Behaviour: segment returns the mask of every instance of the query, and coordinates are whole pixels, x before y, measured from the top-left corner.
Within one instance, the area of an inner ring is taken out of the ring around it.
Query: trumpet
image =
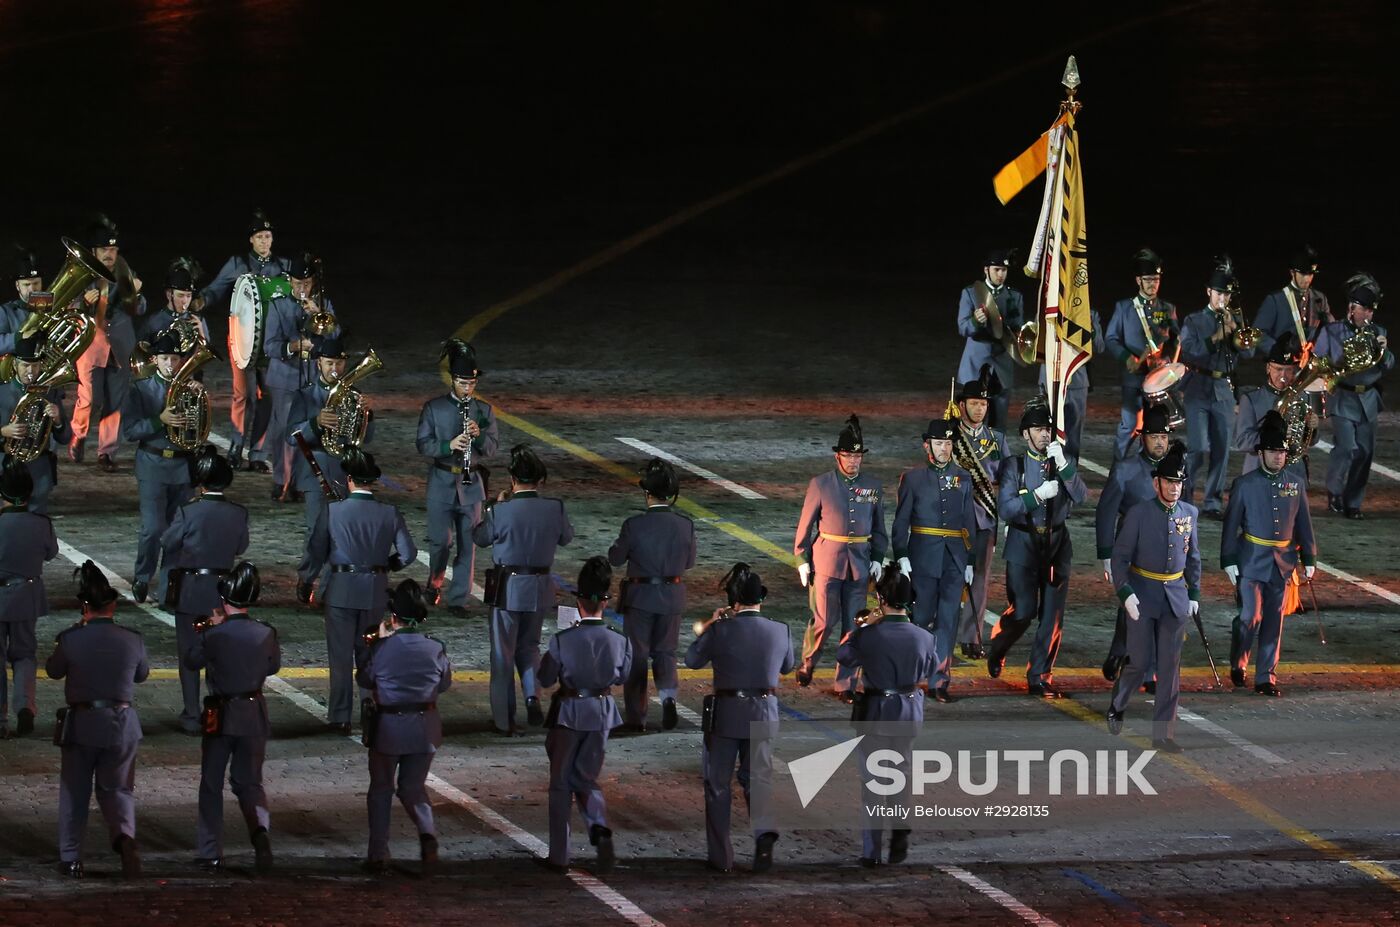
[[[212,627],[216,626],[211,615],[194,622],[192,627],[196,633],[202,633],[208,630]]]
[[[731,618],[736,614],[736,610],[734,606],[727,606],[716,615],[704,620],[698,620],[693,624],[692,629],[695,637],[700,637],[713,625],[719,621]]]

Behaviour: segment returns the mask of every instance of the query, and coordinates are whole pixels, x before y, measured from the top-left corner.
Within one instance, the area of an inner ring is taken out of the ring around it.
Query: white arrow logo
[[[802,757],[789,763],[789,767],[802,807],[806,808],[862,740],[864,734],[836,745]]]

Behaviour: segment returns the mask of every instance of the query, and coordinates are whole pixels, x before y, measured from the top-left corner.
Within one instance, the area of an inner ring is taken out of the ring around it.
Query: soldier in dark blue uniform
[[[1138,293],[1133,298],[1117,301],[1105,335],[1106,348],[1125,368],[1121,381],[1122,397],[1121,415],[1116,437],[1115,457],[1126,456],[1128,445],[1139,424],[1139,415],[1143,404],[1142,383],[1149,370],[1146,355],[1156,353],[1170,362],[1175,352],[1172,345],[1180,334],[1175,305],[1159,299],[1162,271],[1162,260],[1148,248],[1136,253],[1133,261]]]
[[[9,699],[4,664],[13,666],[14,703],[17,707],[17,734],[24,737],[33,731],[36,707],[37,645],[36,620],[49,612],[43,577],[43,565],[58,555],[57,541],[52,524],[46,516],[30,511],[27,505],[33,485],[28,468],[17,461],[6,461],[0,468],[0,740],[8,737]]]
[[[539,726],[545,722],[536,680],[540,658],[540,641],[545,615],[555,611],[552,565],[558,548],[571,543],[574,531],[561,500],[539,496],[539,488],[547,478],[547,467],[527,445],[512,447],[508,470],[513,485],[502,491],[471,535],[478,547],[492,546],[496,585],[489,599],[491,630],[490,704],[495,731],[511,737],[523,731],[516,723],[515,675],[518,671],[530,725]]]
[[[795,535],[794,552],[799,561],[799,579],[804,587],[809,587],[812,615],[803,642],[802,663],[795,676],[800,686],[809,686],[826,638],[839,626],[842,635],[851,629],[856,612],[863,608],[869,581],[878,580],[889,543],[883,515],[881,483],[878,478],[860,473],[866,447],[858,417],[850,415],[834,447],[836,468],[810,480]],[[853,675],[838,665],[834,690],[848,701],[852,696]]]
[[[1314,339],[1320,327],[1332,322],[1332,314],[1325,294],[1312,286],[1319,267],[1318,253],[1309,245],[1305,245],[1291,256],[1289,267],[1289,281],[1282,289],[1271,292],[1264,298],[1253,324],[1261,333],[1257,349],[1267,356],[1273,351],[1277,340],[1285,333],[1292,333],[1297,344],[1302,345]]]
[[[1335,369],[1343,367],[1344,343],[1355,337],[1372,337],[1378,347],[1378,362],[1365,369],[1345,376],[1337,383],[1329,411],[1333,426],[1333,444],[1327,474],[1327,486],[1330,510],[1344,512],[1347,518],[1360,519],[1374,454],[1378,417],[1384,406],[1379,384],[1386,372],[1395,368],[1395,355],[1389,350],[1386,329],[1372,321],[1382,294],[1374,279],[1362,276],[1349,292],[1346,319],[1326,325],[1317,339],[1314,353],[1331,361]]]
[[[1158,675],[1153,722],[1153,746],[1168,753],[1181,752],[1174,737],[1180,690],[1180,662],[1186,624],[1199,610],[1201,563],[1198,534],[1199,520],[1197,508],[1180,500],[1186,473],[1186,446],[1178,440],[1154,469],[1154,498],[1140,502],[1130,509],[1118,530],[1113,547],[1111,577],[1128,615],[1128,657],[1122,673],[1116,683],[1106,719],[1110,733],[1119,734],[1129,700],[1144,678],[1149,661],[1156,663]]]
[[[151,579],[156,574],[160,553],[161,538],[179,507],[189,498],[191,487],[190,452],[178,448],[168,440],[167,426],[184,425],[183,413],[165,408],[172,378],[183,361],[176,334],[167,329],[147,344],[157,371],[148,378],[136,382],[129,391],[123,421],[124,440],[136,443],[135,466],[141,515],[141,523],[132,589],[137,602],[145,601]]]
[[[425,785],[435,751],[442,744],[442,724],[437,705],[438,696],[452,685],[452,669],[442,642],[423,634],[420,628],[428,610],[416,580],[407,579],[398,584],[389,600],[389,614],[381,624],[367,661],[357,673],[362,689],[373,692],[374,731],[366,735],[370,780],[367,798],[370,833],[365,869],[378,873],[387,871],[390,857],[389,830],[393,798],[396,793],[419,834],[420,852],[424,876],[434,873],[438,862],[438,846],[432,809]]]
[[[84,876],[81,849],[94,782],[98,805],[107,824],[111,845],[121,855],[123,875],[130,879],[140,875],[141,867],[136,839],[134,786],[136,753],[143,732],[132,700],[135,686],[150,675],[146,652],[140,633],[113,623],[117,595],[96,565],[89,559],[80,568],[77,596],[82,607],[81,621],[57,635],[55,648],[45,664],[48,677],[65,680],[66,709],[59,726],[62,749],[59,804],[59,872],[74,877]]]
[[[180,257],[171,262],[167,270],[165,292],[166,307],[143,317],[138,333],[140,338],[148,341],[160,332],[173,327],[188,327],[195,332],[206,345],[209,341],[209,330],[207,320],[192,310],[195,290],[201,270],[198,263],[187,257]]]
[[[1238,328],[1229,307],[1236,280],[1226,257],[1224,263],[1213,271],[1207,284],[1207,307],[1190,315],[1182,322],[1180,359],[1188,368],[1183,387],[1191,459],[1185,491],[1186,501],[1193,502],[1197,474],[1204,476],[1200,513],[1204,517],[1218,520],[1221,516],[1224,489],[1235,416],[1234,373],[1239,361],[1253,356],[1253,349],[1239,350],[1234,343]]]
[[[1024,322],[1023,294],[1006,284],[1013,253],[1007,250],[997,250],[989,253],[984,263],[984,279],[964,288],[960,296],[958,316],[958,333],[966,339],[957,375],[960,382],[976,380],[986,365],[991,365],[1003,388],[991,398],[992,410],[989,424],[1004,428],[1008,418],[1009,393],[1014,383],[1013,359],[1006,349],[1006,339],[1013,339]],[[984,307],[989,297],[994,300],[1001,317],[1000,324],[988,316]]]
[[[949,688],[952,653],[957,630],[959,606],[964,589],[972,583],[974,568],[970,555],[970,535],[977,529],[970,474],[952,461],[954,434],[958,424],[950,419],[932,419],[923,437],[928,465],[904,471],[900,478],[892,534],[893,551],[906,582],[913,582],[913,623],[932,634],[938,652],[933,675],[928,678],[930,696],[941,702],[953,701]]]
[[[22,439],[28,437],[30,425],[10,421],[17,406],[26,393],[45,375],[42,352],[45,341],[44,333],[36,333],[28,338],[16,336],[13,342],[15,374],[13,379],[0,384],[0,424],[0,436],[6,439]],[[30,511],[40,514],[47,514],[50,496],[56,484],[57,468],[56,454],[47,448],[26,464],[33,482],[33,491],[30,501]],[[51,423],[50,443],[66,444],[71,436],[71,427],[63,408],[64,390],[54,386],[45,392],[46,412]],[[0,444],[0,464],[10,458]]]
[[[273,224],[259,209],[254,214],[247,227],[250,250],[245,254],[231,256],[211,282],[199,293],[194,306],[195,312],[211,312],[218,309],[227,310],[229,298],[237,279],[245,273],[268,278],[283,276],[288,273],[288,262],[272,254]],[[259,396],[259,389],[265,389],[266,367],[251,362],[246,369],[238,369],[231,354],[230,367],[232,379],[230,462],[236,471],[243,465],[246,450],[249,460],[262,442],[270,409],[268,395]],[[259,456],[263,469],[267,468],[266,462]]]
[[[605,799],[597,781],[602,770],[609,731],[622,722],[610,687],[624,683],[630,671],[631,649],[625,637],[609,629],[601,618],[611,585],[612,571],[605,557],[595,556],[584,562],[576,584],[580,623],[554,635],[540,664],[538,676],[541,687],[559,685],[551,706],[546,746],[550,767],[549,802],[549,853],[546,865],[557,871],[567,870],[570,854],[570,818],[575,798],[589,830],[589,842],[597,848],[597,874],[607,874],[615,862],[612,831],[607,824]]]
[[[1267,412],[1276,409],[1284,393],[1298,376],[1301,352],[1295,337],[1291,331],[1285,331],[1275,341],[1266,361],[1266,379],[1263,386],[1242,388],[1238,401],[1232,449],[1245,452],[1241,471],[1247,473],[1259,467],[1259,455],[1256,450],[1260,423]],[[1307,393],[1308,410],[1306,431],[1309,438],[1309,446],[1316,443],[1318,436],[1317,393]],[[1306,450],[1303,455],[1305,474],[1308,470]]]
[[[367,653],[361,636],[381,621],[388,604],[388,571],[401,569],[415,560],[418,550],[397,507],[374,499],[373,486],[382,473],[370,454],[353,448],[343,461],[350,492],[346,499],[327,504],[311,533],[311,556],[330,565],[330,576],[322,597],[326,616],[326,638],[330,677],[327,726],[336,733],[350,734],[354,667],[363,666]]]
[[[43,279],[33,252],[23,245],[16,245],[14,282],[18,297],[0,304],[0,355],[13,353],[17,336],[31,314],[28,304],[30,293],[43,290]]]
[[[472,346],[453,338],[444,344],[443,355],[453,382],[449,393],[429,400],[421,410],[415,442],[420,455],[430,460],[427,476],[427,511],[430,559],[427,598],[431,605],[440,604],[448,561],[452,559],[452,580],[445,597],[453,615],[465,618],[465,602],[473,586],[475,547],[470,541],[472,528],[480,521],[488,473],[481,461],[494,455],[499,445],[498,429],[492,406],[474,395],[481,372]]]
[[[968,597],[961,605],[957,639],[964,657],[970,659],[985,659],[983,632],[991,569],[991,562],[997,539],[997,515],[994,502],[991,511],[975,504],[976,530],[971,539],[974,571]],[[995,487],[1002,461],[1009,455],[1004,434],[990,427],[986,421],[990,397],[1000,390],[1000,385],[991,369],[985,366],[979,379],[962,383],[958,393],[959,428],[991,484]]]
[[[671,730],[677,725],[676,697],[678,686],[676,655],[681,619],[687,597],[683,573],[695,565],[697,549],[693,522],[672,509],[679,492],[678,477],[670,463],[655,457],[648,461],[637,485],[644,491],[645,513],[627,518],[607,557],[613,566],[627,565],[627,576],[620,582],[619,607],[624,616],[624,629],[632,649],[632,672],[623,688],[625,728],[644,732],[647,709],[647,667],[651,663],[663,709],[662,729]]]
[[[1029,695],[1052,698],[1062,695],[1052,684],[1054,664],[1059,648],[1072,559],[1072,543],[1064,523],[1072,506],[1083,501],[1088,492],[1074,462],[1065,456],[1062,444],[1052,440],[1052,424],[1048,406],[1043,399],[1033,399],[1025,405],[1020,424],[1027,452],[1004,460],[999,477],[999,515],[1010,526],[1003,550],[1009,606],[997,622],[987,648],[988,672],[994,678],[999,677],[1009,650],[1034,620],[1039,622],[1027,670]]]
[[[726,873],[733,867],[733,849],[730,837],[732,782],[738,762],[737,777],[749,810],[755,842],[754,872],[771,869],[773,847],[779,835],[769,817],[772,787],[772,739],[777,734],[779,722],[778,688],[781,676],[793,671],[795,660],[790,632],[784,622],[765,619],[760,609],[767,592],[759,576],[744,563],[736,563],[723,582],[729,606],[716,610],[686,651],[685,666],[696,670],[713,663],[713,693],[708,699],[702,751],[708,860],[709,867]],[[750,796],[759,795],[757,814]]]
[[[280,671],[280,647],[275,627],[249,617],[247,609],[259,599],[260,579],[256,566],[243,560],[219,579],[215,593],[219,603],[210,608],[207,619],[182,654],[181,670],[206,671],[210,694],[204,703],[204,732],[198,806],[198,864],[209,870],[223,867],[223,790],[226,769],[232,790],[239,803],[255,853],[255,869],[260,875],[269,872],[274,863],[269,834],[270,816],[263,784],[263,766],[271,725],[263,693],[264,680]]]
[[[875,587],[883,615],[854,630],[842,641],[837,662],[863,672],[863,689],[854,718],[864,736],[858,748],[862,770],[872,752],[891,749],[905,758],[906,790],[895,796],[877,795],[862,780],[862,805],[865,810],[860,864],[868,868],[882,865],[883,822],[891,819],[873,815],[869,809],[880,806],[912,806],[912,746],[924,723],[924,699],[918,683],[934,674],[941,657],[933,636],[910,622],[908,610],[917,593],[908,576],[892,566]],[[898,864],[907,857],[909,828],[891,828],[888,864]]]
[[[1281,652],[1284,589],[1301,556],[1307,580],[1315,573],[1316,548],[1307,501],[1306,483],[1297,469],[1286,467],[1284,418],[1272,410],[1261,421],[1257,448],[1261,457],[1261,467],[1236,479],[1231,487],[1222,530],[1221,566],[1239,590],[1240,612],[1232,628],[1231,678],[1235,687],[1245,686],[1245,672],[1257,635],[1259,648],[1255,661],[1255,692],[1270,696],[1281,695],[1275,671]]]
[[[247,509],[225,498],[224,492],[233,481],[233,470],[210,444],[199,456],[194,465],[194,482],[200,489],[200,496],[179,508],[161,538],[163,565],[167,571],[165,603],[175,614],[178,654],[186,654],[196,642],[195,622],[216,612],[222,604],[219,589],[220,578],[226,576],[236,560],[248,547],[249,539]],[[178,722],[185,734],[201,734],[200,673],[181,662],[179,674],[184,705]]]

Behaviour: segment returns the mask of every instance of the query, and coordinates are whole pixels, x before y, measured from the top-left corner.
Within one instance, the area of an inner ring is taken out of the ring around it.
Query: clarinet
[[[466,448],[462,453],[462,484],[470,485],[473,481],[472,474],[472,460],[473,454],[471,437],[469,437]],[[471,417],[472,397],[469,395],[464,403],[459,404],[462,415],[462,431],[463,435],[468,435],[468,427]]]

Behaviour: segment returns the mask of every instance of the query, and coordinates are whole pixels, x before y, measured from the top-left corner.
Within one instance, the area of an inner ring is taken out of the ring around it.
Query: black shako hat
[[[1282,415],[1276,410],[1270,409],[1261,420],[1255,451],[1274,450],[1286,450],[1286,422]]]
[[[1184,482],[1187,474],[1186,464],[1188,451],[1185,443],[1175,439],[1161,460],[1156,465],[1153,475],[1159,478],[1180,482]]]
[[[6,458],[3,466],[0,470],[0,496],[13,505],[25,505],[29,500],[33,491],[33,479],[27,464],[15,457],[11,456]]]
[[[670,463],[662,459],[654,457],[647,461],[642,470],[637,485],[653,497],[670,500],[678,496],[679,487],[677,474]]]
[[[479,377],[483,371],[479,368],[475,351],[471,344],[456,338],[452,338],[443,343],[440,359],[447,360],[450,374],[455,378],[468,378]]]
[[[415,626],[426,619],[428,610],[426,602],[420,586],[416,580],[410,578],[402,581],[397,585],[390,596],[389,609],[397,620],[406,625]]]
[[[1160,275],[1163,271],[1163,263],[1161,258],[1149,248],[1143,248],[1134,254],[1132,261],[1135,276],[1147,276]]]
[[[1319,257],[1317,252],[1310,244],[1305,244],[1294,252],[1290,259],[1289,268],[1294,271],[1306,274],[1317,274],[1319,267]]]
[[[40,272],[35,254],[25,245],[16,244],[15,267],[14,280],[25,280],[43,276]]]
[[[111,586],[106,577],[90,558],[73,572],[78,581],[77,597],[80,602],[90,608],[99,608],[115,601],[118,595]]]
[[[249,236],[265,231],[270,232],[274,231],[272,222],[260,208],[254,211],[252,218],[247,225]]]
[[[587,560],[582,566],[578,575],[577,588],[577,596],[582,599],[588,599],[596,603],[609,598],[612,578],[612,569],[606,557],[594,555]]]
[[[1300,364],[1302,353],[1299,348],[1296,335],[1291,331],[1285,331],[1276,341],[1267,359],[1268,363],[1289,366]]]
[[[224,601],[239,608],[247,608],[257,603],[260,593],[260,576],[256,566],[246,559],[237,563],[218,583],[218,591]]]
[[[1002,393],[1002,385],[997,374],[991,364],[983,364],[977,379],[963,383],[959,386],[958,400],[977,399],[989,400]]]
[[[1033,427],[1052,427],[1052,423],[1049,406],[1043,395],[1032,398],[1025,403],[1020,420],[1020,430],[1024,432]]]
[[[381,470],[370,453],[357,448],[352,448],[347,453],[342,462],[343,468],[349,478],[359,485],[368,485],[378,480],[381,475]]]
[[[720,586],[725,593],[730,607],[741,605],[754,605],[762,603],[767,595],[768,591],[762,582],[760,575],[754,572],[747,563],[737,561],[720,582]]]
[[[922,435],[923,441],[934,440],[949,440],[953,438],[956,432],[956,422],[952,419],[937,418],[930,421],[926,431]]]
[[[193,465],[193,482],[197,485],[209,490],[218,492],[224,490],[232,483],[234,476],[233,471],[227,460],[221,456],[213,445],[205,445]]]
[[[869,449],[864,443],[860,422],[857,415],[852,413],[848,418],[838,438],[837,444],[831,448],[836,452],[867,453]]]
[[[510,457],[507,471],[512,478],[521,484],[537,484],[547,479],[547,467],[528,444],[517,444],[511,448]]]
[[[1173,432],[1170,421],[1171,416],[1167,406],[1159,404],[1155,404],[1145,407],[1141,429],[1141,434],[1169,434]]]
[[[43,361],[42,350],[47,340],[46,335],[41,330],[29,336],[16,335],[12,353],[15,359],[31,363]]]

